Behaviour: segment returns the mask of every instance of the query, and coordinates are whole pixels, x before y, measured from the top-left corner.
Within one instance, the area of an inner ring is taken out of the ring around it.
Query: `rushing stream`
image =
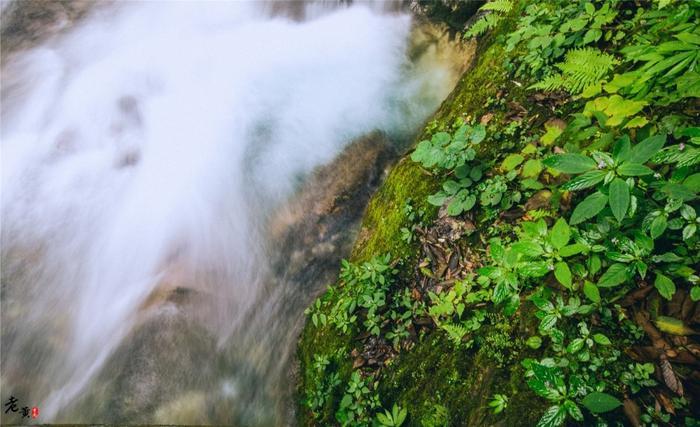
[[[139,422],[265,425],[290,423],[290,373],[295,339],[305,308],[329,278],[301,260],[292,268],[293,251],[318,240],[309,227],[294,227],[290,212],[303,216],[303,192],[327,192],[334,187],[310,189],[312,171],[331,163],[347,145],[375,132],[364,144],[397,144],[408,139],[451,89],[457,75],[448,60],[428,51],[408,55],[416,31],[409,15],[385,4],[348,6],[325,3],[204,2],[127,2],[101,6],[57,36],[2,57],[2,399],[11,394],[41,410],[41,422]],[[354,233],[358,214],[341,226]],[[335,179],[337,160],[322,182]],[[363,158],[346,155],[346,163]]]

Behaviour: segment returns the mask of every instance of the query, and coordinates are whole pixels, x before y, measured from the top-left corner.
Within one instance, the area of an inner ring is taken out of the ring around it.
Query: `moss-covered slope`
[[[534,425],[543,411],[542,404],[527,388],[522,379],[523,369],[518,363],[506,368],[498,363],[509,354],[523,351],[523,341],[517,336],[528,336],[519,330],[527,326],[515,323],[506,329],[480,331],[482,341],[494,344],[479,346],[478,350],[459,349],[452,345],[443,333],[435,330],[419,338],[415,346],[408,351],[402,351],[384,367],[376,386],[382,404],[389,408],[395,403],[409,409],[407,425],[426,425],[433,421],[440,425],[446,421],[451,425]],[[407,200],[412,200],[416,209],[425,211],[425,221],[436,218],[437,209],[426,202],[426,197],[436,191],[439,182],[407,157],[399,161],[370,202],[364,217],[361,231],[351,256],[352,262],[362,262],[389,252],[393,259],[411,260],[417,258],[418,244],[401,239],[401,228],[410,226],[403,209]],[[337,425],[335,413],[353,369],[352,351],[360,346],[355,331],[343,334],[331,325],[314,324],[309,320],[301,336],[298,352],[300,372],[298,420],[301,425]],[[416,140],[420,141],[436,131],[447,130],[460,119],[479,118],[487,111],[485,100],[495,97],[499,92],[508,91],[513,99],[520,99],[522,90],[517,85],[507,80],[507,74],[503,68],[503,47],[492,42],[498,33],[507,31],[511,22],[506,20],[495,34],[480,42],[474,62]],[[339,374],[341,386],[335,388],[315,417],[304,402],[319,386],[323,377],[328,377]],[[495,417],[488,408],[487,402],[495,392],[510,395],[509,412]],[[320,299],[322,307],[331,307],[340,297],[354,290],[335,285]],[[321,371],[314,363],[315,357],[327,359],[330,363]],[[499,150],[498,146],[483,146],[482,156],[486,157]],[[400,276],[409,276],[411,262],[399,266]],[[504,120],[497,114],[491,120]]]

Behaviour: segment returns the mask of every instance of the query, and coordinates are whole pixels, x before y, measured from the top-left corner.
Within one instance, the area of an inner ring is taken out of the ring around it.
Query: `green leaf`
[[[578,421],[583,421],[584,418],[582,413],[579,407],[572,401],[567,399],[564,403],[563,406],[567,411],[570,416],[574,419]]]
[[[527,344],[529,348],[536,349],[540,348],[540,347],[542,343],[542,339],[538,336],[532,336],[526,340],[526,346]]]
[[[617,170],[620,175],[627,176],[644,176],[653,174],[654,172],[652,169],[644,165],[640,164],[626,162],[621,165]]]
[[[565,190],[575,191],[591,187],[602,181],[605,177],[608,171],[598,170],[591,170],[580,175],[574,178],[563,184],[561,188]]]
[[[667,228],[667,219],[665,215],[658,215],[652,222],[650,226],[650,234],[653,239],[660,237]]]
[[[521,175],[526,178],[535,178],[539,175],[543,168],[542,163],[539,159],[531,159],[526,161],[522,168]]]
[[[655,135],[644,140],[632,148],[632,151],[629,160],[630,163],[642,164],[646,162],[655,154],[662,149],[666,141],[666,135]]]
[[[574,354],[580,351],[583,347],[585,343],[585,340],[581,338],[576,338],[571,341],[571,343],[567,346],[566,351],[570,354]]]
[[[598,287],[594,284],[588,281],[585,281],[583,288],[584,293],[588,299],[595,303],[599,303],[601,300],[600,293]]]
[[[568,289],[572,289],[572,275],[570,270],[568,266],[565,262],[558,262],[555,266],[554,273],[555,277],[562,285]]]
[[[565,408],[559,405],[555,405],[547,409],[541,418],[538,422],[537,427],[557,427],[563,424],[566,417],[567,412]]]
[[[617,140],[613,148],[612,155],[615,160],[619,162],[624,162],[628,159],[631,152],[631,144],[630,140],[629,135],[625,135]]]
[[[564,218],[559,218],[553,227],[550,232],[550,242],[556,249],[560,249],[568,243],[570,239],[570,229]]]
[[[700,286],[695,286],[691,288],[690,295],[692,301],[696,301],[700,300]]]
[[[559,400],[566,391],[566,389],[561,371],[557,368],[546,366],[538,363],[534,363],[531,368],[533,374],[527,381],[528,386],[537,394],[540,396],[553,401]]]
[[[627,280],[627,268],[625,264],[617,263],[610,266],[606,272],[602,275],[598,282],[598,287],[613,287],[619,285]]]
[[[530,241],[518,241],[511,246],[511,249],[516,253],[528,257],[536,257],[540,255],[544,252],[542,247],[538,243]]]
[[[611,411],[623,404],[618,399],[613,396],[606,393],[598,392],[594,392],[585,396],[581,403],[589,410],[594,413],[603,413]]]
[[[502,282],[498,282],[494,288],[492,298],[493,303],[497,305],[506,300],[510,296],[511,292],[510,287],[506,284]]]
[[[668,300],[671,300],[676,290],[675,284],[671,279],[666,276],[662,274],[657,272],[655,281],[654,285],[658,291],[661,296]]]
[[[623,128],[628,129],[633,128],[637,128],[645,126],[648,122],[648,118],[641,116],[636,116],[628,121]]]
[[[683,229],[682,234],[683,240],[687,240],[689,239],[696,233],[697,229],[697,225],[695,224],[689,224]]]
[[[598,333],[593,335],[593,340],[597,343],[601,345],[611,345],[611,342],[609,338],[602,334]]]
[[[483,141],[486,135],[486,130],[485,126],[481,125],[476,125],[472,130],[471,136],[471,140],[474,144],[478,144]]]
[[[464,211],[463,207],[462,202],[459,198],[455,197],[450,201],[450,202],[447,207],[447,213],[451,216],[455,216],[459,215]]]
[[[524,157],[522,155],[515,153],[517,154],[511,154],[506,157],[503,162],[501,166],[503,170],[507,172],[512,170],[519,165],[524,161]]]
[[[609,203],[614,216],[620,223],[624,218],[629,207],[630,199],[630,194],[629,187],[626,182],[619,178],[615,178],[610,185],[609,194]]]
[[[572,214],[569,222],[571,225],[575,225],[594,217],[605,207],[608,201],[608,196],[600,192],[596,192],[585,198],[582,202],[577,205]]]
[[[546,314],[541,320],[539,327],[540,331],[543,333],[549,332],[555,325],[556,324],[558,319],[557,319],[556,315],[552,314]]]
[[[680,199],[686,201],[692,200],[697,197],[696,193],[689,188],[682,184],[667,182],[660,190],[665,193],[670,197],[676,199]]]
[[[578,254],[587,250],[587,248],[584,244],[575,243],[564,247],[559,250],[559,255],[562,257],[569,257]]]
[[[446,198],[445,194],[441,192],[428,196],[427,200],[431,205],[438,206],[438,207],[442,206]]]
[[[546,166],[568,174],[576,174],[585,172],[596,168],[597,166],[596,162],[592,159],[584,155],[573,153],[566,153],[552,156],[544,160],[543,162]]]

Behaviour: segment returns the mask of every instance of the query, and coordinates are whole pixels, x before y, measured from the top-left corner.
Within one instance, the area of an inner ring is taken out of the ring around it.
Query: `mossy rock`
[[[500,366],[491,353],[492,347],[478,345],[472,350],[455,347],[442,332],[435,330],[420,338],[411,351],[402,351],[381,374],[377,388],[383,405],[390,408],[395,402],[408,410],[408,425],[421,426],[437,403],[445,408],[451,425],[535,425],[546,405],[529,390],[523,379],[524,369],[516,362]],[[393,259],[403,259],[408,265],[418,252],[418,247],[401,239],[401,228],[410,227],[402,209],[410,198],[415,208],[425,210],[427,222],[437,217],[437,208],[426,203],[427,196],[437,191],[440,182],[406,156],[395,165],[368,205],[357,241],[350,257],[352,262],[362,262],[389,252]],[[341,335],[332,325],[314,325],[309,319],[301,335],[298,351],[300,365],[297,419],[300,425],[336,425],[335,413],[353,368],[350,353],[358,344],[353,331]],[[486,39],[481,41],[471,67],[462,77],[456,87],[416,139],[416,143],[438,131],[449,130],[462,121],[477,120],[487,112],[485,101],[502,90],[508,90],[509,98],[525,102],[524,90],[507,79],[507,73],[503,66],[504,50],[501,44],[494,42],[498,35],[507,33],[514,24],[514,19],[504,19],[499,29]],[[324,355],[330,362],[323,375],[338,374],[341,381],[315,417],[304,403],[305,398],[319,380],[319,375],[313,365],[315,355]],[[525,326],[516,321],[509,332],[510,346],[504,352],[524,352]],[[509,395],[509,408],[503,414],[493,415],[487,403],[495,392]],[[333,287],[321,297],[323,307],[332,307],[341,295],[353,290]],[[503,147],[485,144],[479,155],[489,158]],[[497,331],[485,327],[478,339],[484,342]],[[495,117],[491,120],[500,121],[503,117]]]

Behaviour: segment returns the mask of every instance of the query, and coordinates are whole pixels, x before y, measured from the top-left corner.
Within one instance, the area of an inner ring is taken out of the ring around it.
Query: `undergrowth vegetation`
[[[505,67],[514,85],[523,90],[529,102],[538,103],[550,115],[534,121],[501,97],[485,100],[490,112],[480,117],[466,116],[420,142],[409,158],[440,182],[440,189],[426,200],[440,209],[436,220],[426,218],[407,201],[401,239],[423,248],[415,258],[395,260],[385,253],[361,264],[344,263],[338,286],[308,310],[313,325],[330,325],[338,331],[365,340],[364,353],[338,355],[355,359],[347,384],[325,368],[331,363],[319,355],[317,382],[308,386],[304,404],[315,414],[328,404],[336,410],[333,422],[344,425],[462,425],[463,420],[451,419],[446,407],[436,403],[422,419],[412,417],[412,408],[381,401],[377,391],[382,366],[390,366],[395,355],[409,351],[430,329],[445,334],[457,353],[487,347],[496,366],[521,365],[523,383],[547,405],[539,420],[539,426],[558,426],[568,422],[590,425],[697,425],[700,354],[695,325],[700,324],[700,201],[700,129],[697,118],[700,93],[700,2],[552,1],[522,5],[510,0],[495,0],[482,7],[482,16],[465,32],[467,38],[485,35],[516,10],[515,27],[496,41],[506,47]],[[493,414],[507,414],[511,399],[506,390],[492,395],[488,407]],[[515,336],[513,320],[534,325],[529,336]],[[482,155],[484,146],[512,147],[489,156]],[[448,246],[443,263],[433,248]],[[325,400],[337,393],[337,403]]]

